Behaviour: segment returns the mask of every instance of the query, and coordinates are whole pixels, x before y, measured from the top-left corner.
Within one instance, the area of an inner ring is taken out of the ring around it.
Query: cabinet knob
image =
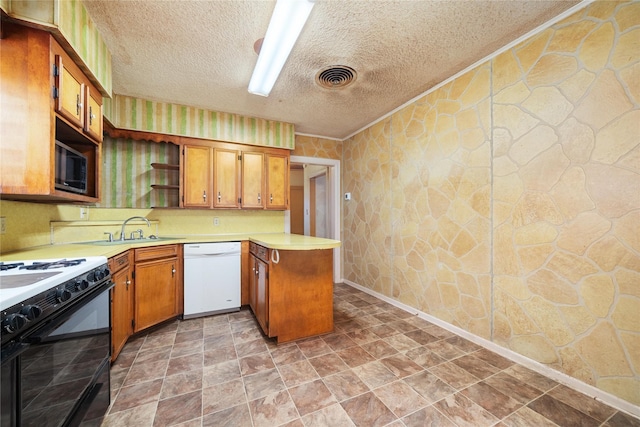
[[[173,278],[176,272],[175,268],[172,264],[172,276]]]
[[[261,195],[262,194],[258,193],[258,197],[257,198],[259,204],[261,201]]]
[[[270,203],[273,203],[273,196],[274,195],[270,194]]]
[[[206,202],[207,196],[206,191],[207,190],[203,191],[203,202]]]
[[[221,200],[221,194],[219,191],[217,197],[219,203]]]

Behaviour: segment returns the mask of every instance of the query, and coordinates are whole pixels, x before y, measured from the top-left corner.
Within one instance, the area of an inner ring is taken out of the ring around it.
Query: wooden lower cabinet
[[[269,303],[268,299],[269,291],[269,281],[268,276],[269,272],[268,255],[268,251],[262,247],[258,246],[258,250],[254,250],[250,255],[251,259],[250,284],[250,306],[257,320],[264,332],[268,334],[269,328]],[[264,251],[259,250],[264,249]]]
[[[109,259],[109,268],[112,273],[112,280],[114,285],[111,291],[112,342],[111,354],[111,360],[115,361],[128,339],[133,334],[134,304],[134,286],[132,278],[131,261],[131,252],[127,251]]]
[[[251,275],[249,274],[252,268],[252,263],[253,261],[249,253],[249,241],[242,241],[241,244],[241,305],[245,306],[249,304],[249,291],[250,279]]]
[[[167,245],[135,249],[135,285],[134,332],[138,332],[181,314],[183,301],[182,292],[182,264],[181,245]]]
[[[250,279],[249,294],[250,306],[264,333],[270,337],[276,337],[279,344],[297,339],[333,332],[333,280],[332,273],[333,254],[331,249],[321,250],[277,250],[269,249],[251,242],[250,247]]]

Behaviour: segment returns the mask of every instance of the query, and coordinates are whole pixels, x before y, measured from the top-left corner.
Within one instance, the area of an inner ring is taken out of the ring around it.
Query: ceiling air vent
[[[316,76],[316,83],[322,87],[330,89],[337,89],[346,87],[356,80],[357,75],[355,70],[346,66],[339,65],[328,67],[320,71]]]

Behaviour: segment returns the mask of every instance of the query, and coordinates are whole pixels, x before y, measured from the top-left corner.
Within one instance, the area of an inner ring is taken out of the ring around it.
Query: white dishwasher
[[[184,245],[184,319],[191,318],[212,314],[239,310],[241,303],[241,242],[220,242],[218,243],[197,243]]]

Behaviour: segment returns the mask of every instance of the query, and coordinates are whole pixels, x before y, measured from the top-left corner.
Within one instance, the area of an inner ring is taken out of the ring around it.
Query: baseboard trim
[[[637,418],[640,418],[640,407],[568,375],[551,368],[536,361],[469,332],[410,306],[346,279],[343,279],[343,283],[362,291],[407,312],[415,315],[474,343],[541,374],[553,379],[562,384]]]

